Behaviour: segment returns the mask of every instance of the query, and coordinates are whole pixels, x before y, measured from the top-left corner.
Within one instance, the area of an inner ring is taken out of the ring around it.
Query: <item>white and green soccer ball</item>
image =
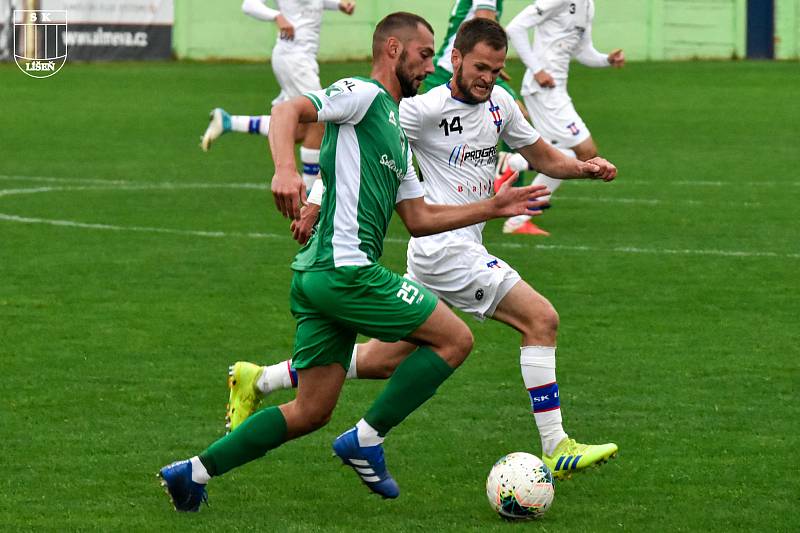
[[[512,520],[537,518],[543,515],[552,504],[554,497],[554,490],[553,479],[551,471],[537,456],[523,452],[513,452],[499,459],[492,468],[489,474],[486,485],[487,496],[491,506],[502,518]]]

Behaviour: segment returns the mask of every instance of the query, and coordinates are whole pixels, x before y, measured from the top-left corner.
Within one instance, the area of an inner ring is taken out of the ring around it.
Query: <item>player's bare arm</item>
[[[535,216],[543,213],[539,208],[547,203],[535,199],[548,193],[544,187],[540,186],[521,188],[508,186],[501,188],[494,198],[466,206],[452,206],[428,204],[421,198],[400,202],[396,208],[399,215],[406,223],[406,216],[411,222],[405,224],[412,235],[416,237],[436,233],[469,225],[493,218],[508,216],[501,213],[510,212],[517,214],[528,214]],[[293,237],[299,244],[305,244],[311,236],[314,225],[318,219],[320,206],[310,203],[302,208],[300,219],[292,222],[291,229]],[[432,227],[430,222],[448,224],[448,228]]]
[[[616,177],[617,169],[612,163],[600,157],[595,157],[584,162],[577,159],[566,156],[543,139],[541,137],[537,142],[519,149],[518,151],[528,162],[532,168],[549,176],[560,179],[578,179],[582,178],[599,179],[610,181]]]
[[[308,98],[300,96],[279,104],[272,108],[272,116],[269,133],[269,143],[275,165],[275,173],[272,180],[271,188],[277,209],[287,218],[299,219],[301,206],[306,202],[306,193],[305,186],[297,171],[294,149],[294,141],[297,128],[300,123],[307,123],[316,122],[318,117],[316,109]]]
[[[539,201],[539,197],[550,194],[544,186],[512,187],[509,180],[493,198],[465,205],[427,204],[422,197],[405,200],[398,203],[395,208],[410,233],[414,237],[420,237],[476,224],[490,219],[522,214],[536,215],[547,202]]]

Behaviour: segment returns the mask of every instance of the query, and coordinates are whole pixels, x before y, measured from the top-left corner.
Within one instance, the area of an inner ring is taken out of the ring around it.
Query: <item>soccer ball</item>
[[[486,483],[487,497],[492,508],[503,518],[511,520],[522,519],[532,519],[542,516],[552,504],[554,497],[554,489],[552,473],[548,467],[537,457],[531,454],[522,452],[515,452],[502,457],[495,463],[490,472]]]

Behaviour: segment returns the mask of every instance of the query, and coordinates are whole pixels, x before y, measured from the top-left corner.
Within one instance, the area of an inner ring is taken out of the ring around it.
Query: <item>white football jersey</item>
[[[278,10],[294,27],[295,32],[293,40],[283,40],[279,34],[272,53],[301,53],[316,56],[319,48],[323,9],[338,9],[339,0],[275,0]]]
[[[469,104],[453,98],[449,83],[432,89],[426,93],[412,98],[404,98],[400,104],[400,123],[408,137],[422,175],[426,202],[434,204],[461,205],[489,198],[493,192],[498,140],[502,139],[514,150],[534,143],[541,137],[522,114],[512,96],[503,87],[495,86],[490,99],[482,104]],[[449,240],[482,242],[481,233],[484,223],[431,236],[410,239],[409,249],[418,245],[422,249],[440,249]]]
[[[519,13],[506,27],[509,39],[527,68],[522,84],[521,92],[524,96],[542,89],[533,78],[533,74],[543,69],[551,75],[557,85],[566,86],[570,61],[573,57],[588,66],[600,67],[609,65],[607,57],[596,50],[592,43],[591,28],[595,10],[593,0],[535,0],[532,4]],[[532,48],[528,37],[529,29],[535,29]]]

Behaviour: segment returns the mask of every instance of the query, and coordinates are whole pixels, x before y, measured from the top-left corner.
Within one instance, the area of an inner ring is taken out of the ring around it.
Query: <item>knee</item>
[[[542,342],[550,342],[554,340],[559,326],[559,315],[555,309],[549,301],[545,300],[536,306],[535,311],[530,315],[526,325],[528,330],[527,334],[538,337],[543,337]]]
[[[380,365],[375,369],[375,374],[374,379],[387,379],[391,377],[395,370],[397,365],[392,361],[382,361]]]
[[[467,357],[473,348],[474,342],[474,338],[472,333],[466,325],[463,325],[452,337],[449,344],[448,357],[444,357],[451,366],[455,367],[460,365]]]
[[[548,304],[542,313],[541,320],[542,326],[548,333],[552,333],[554,336],[557,331],[559,324],[559,316],[552,304]]]
[[[295,431],[301,434],[306,434],[317,430],[325,426],[331,419],[333,409],[314,407],[307,408],[301,407],[296,410],[293,424]]]

